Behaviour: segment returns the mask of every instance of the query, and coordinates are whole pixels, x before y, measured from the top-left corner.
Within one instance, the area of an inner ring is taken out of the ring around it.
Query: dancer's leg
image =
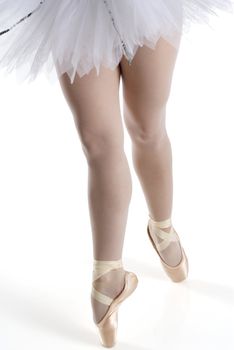
[[[76,76],[74,84],[70,84],[68,74],[63,74],[60,78],[60,83],[65,97],[73,114],[75,123],[88,166],[88,198],[93,240],[93,259],[98,260],[118,260],[122,258],[122,254],[129,203],[131,198],[132,188],[131,177],[124,149],[123,130],[119,101],[119,87],[120,71],[118,66],[114,71],[102,68],[98,77],[94,68],[88,75],[82,77]],[[124,281],[124,270],[120,269],[109,272],[94,282],[97,289],[113,298],[122,290]],[[94,314],[94,319],[97,323],[103,316],[109,307],[91,297]]]
[[[123,79],[124,107],[124,117],[132,142],[133,163],[143,189],[151,217],[158,221],[164,220],[171,217],[173,194],[171,145],[167,133],[165,124],[166,112],[166,105],[169,97],[173,72],[178,51],[163,39],[161,37],[158,42],[155,51],[145,46],[139,48],[130,67],[124,57],[120,63]],[[161,254],[165,261],[170,265],[177,265],[181,258],[181,252],[177,242],[172,242]],[[163,230],[169,232],[170,227]],[[161,243],[161,237],[157,240]]]

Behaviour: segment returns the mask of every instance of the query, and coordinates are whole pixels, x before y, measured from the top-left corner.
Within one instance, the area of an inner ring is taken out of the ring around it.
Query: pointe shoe
[[[188,263],[188,259],[185,253],[184,249],[181,244],[180,239],[173,227],[170,218],[162,221],[157,221],[153,220],[149,214],[149,218],[147,228],[147,232],[150,240],[152,244],[160,259],[163,268],[169,278],[174,282],[180,282],[187,278],[188,274],[189,267]],[[175,266],[171,266],[166,263],[161,256],[159,252],[167,248],[171,241],[178,241],[179,243],[182,255],[181,261]],[[155,234],[160,237],[163,241],[155,244],[155,242],[152,238],[151,234]],[[160,229],[171,226],[170,232],[168,233]]]
[[[125,271],[125,283],[123,288],[119,295],[118,295],[113,299],[106,295],[98,291],[92,285],[92,291],[91,295],[100,302],[109,306],[106,313],[101,320],[95,325],[97,326],[100,340],[102,346],[107,347],[113,347],[116,343],[117,339],[118,317],[118,309],[121,304],[125,299],[131,295],[136,288],[138,284],[138,278],[133,272]],[[104,267],[100,273],[93,279],[93,281],[109,271],[118,268],[115,263],[111,266],[107,267],[109,266]]]

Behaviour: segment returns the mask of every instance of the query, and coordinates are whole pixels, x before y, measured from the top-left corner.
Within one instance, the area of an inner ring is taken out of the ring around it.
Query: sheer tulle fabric
[[[43,71],[50,79],[67,72],[72,83],[77,72],[82,77],[95,67],[98,75],[101,65],[114,69],[118,64],[123,54],[129,61],[133,59],[138,47],[144,45],[154,49],[158,40],[161,36],[170,42],[174,47],[178,48],[181,35],[188,32],[193,23],[209,23],[210,16],[219,16],[220,10],[234,14],[234,0],[105,0],[45,0],[40,6],[40,0],[0,0],[0,32],[4,31],[36,8],[39,7],[33,14],[4,34],[0,35],[0,68],[9,73],[16,69],[18,80],[22,82],[26,80],[33,81]]]

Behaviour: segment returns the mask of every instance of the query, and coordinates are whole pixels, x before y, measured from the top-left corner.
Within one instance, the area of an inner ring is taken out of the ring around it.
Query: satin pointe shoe
[[[125,281],[124,286],[121,292],[113,299],[106,295],[100,292],[92,286],[92,290],[91,294],[95,299],[104,304],[109,305],[107,311],[99,323],[95,323],[97,327],[100,340],[102,346],[107,347],[113,347],[116,343],[117,339],[118,317],[118,309],[121,304],[125,299],[131,295],[136,288],[138,284],[138,278],[133,272],[125,271]],[[93,272],[93,282],[101,276],[111,270],[117,269],[123,266],[121,260],[115,261],[106,261],[94,260],[95,268]]]
[[[148,236],[152,244],[160,259],[163,268],[166,273],[170,279],[174,282],[180,282],[187,278],[189,269],[188,259],[182,246],[178,235],[174,229],[171,222],[171,218],[161,221],[156,221],[149,215],[148,225],[147,226],[147,230]],[[167,248],[171,241],[178,241],[179,243],[182,255],[181,261],[175,266],[171,266],[166,263],[161,256],[159,252],[160,252]],[[155,243],[152,237],[153,233],[163,240],[159,243]],[[171,226],[170,232],[163,231],[162,228],[166,228]]]

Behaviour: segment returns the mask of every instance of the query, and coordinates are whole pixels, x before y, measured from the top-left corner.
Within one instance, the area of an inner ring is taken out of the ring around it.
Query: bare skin
[[[119,95],[119,83],[122,76],[124,105],[124,120],[132,142],[132,153],[135,170],[141,184],[151,216],[158,221],[171,217],[173,188],[172,181],[172,159],[170,142],[165,128],[166,106],[169,97],[172,78],[177,55],[177,50],[162,38],[158,41],[155,51],[144,46],[139,47],[130,67],[124,56],[114,71],[102,66],[98,77],[95,69],[81,78],[77,75],[72,85],[67,74],[63,74],[59,79],[64,96],[71,110],[83,150],[87,160],[88,168],[88,198],[93,241],[93,251],[94,259],[101,260],[116,260],[121,259],[130,200],[132,192],[132,184],[130,171],[124,150],[123,127],[121,117]],[[107,273],[94,282],[95,289],[113,298],[123,290],[125,270],[121,268]],[[160,254],[169,265],[177,265],[181,258],[181,254],[178,243],[172,241],[167,249]],[[109,308],[91,297],[94,322],[98,323]],[[164,231],[169,232],[170,227]],[[159,241],[161,238],[153,237]]]

